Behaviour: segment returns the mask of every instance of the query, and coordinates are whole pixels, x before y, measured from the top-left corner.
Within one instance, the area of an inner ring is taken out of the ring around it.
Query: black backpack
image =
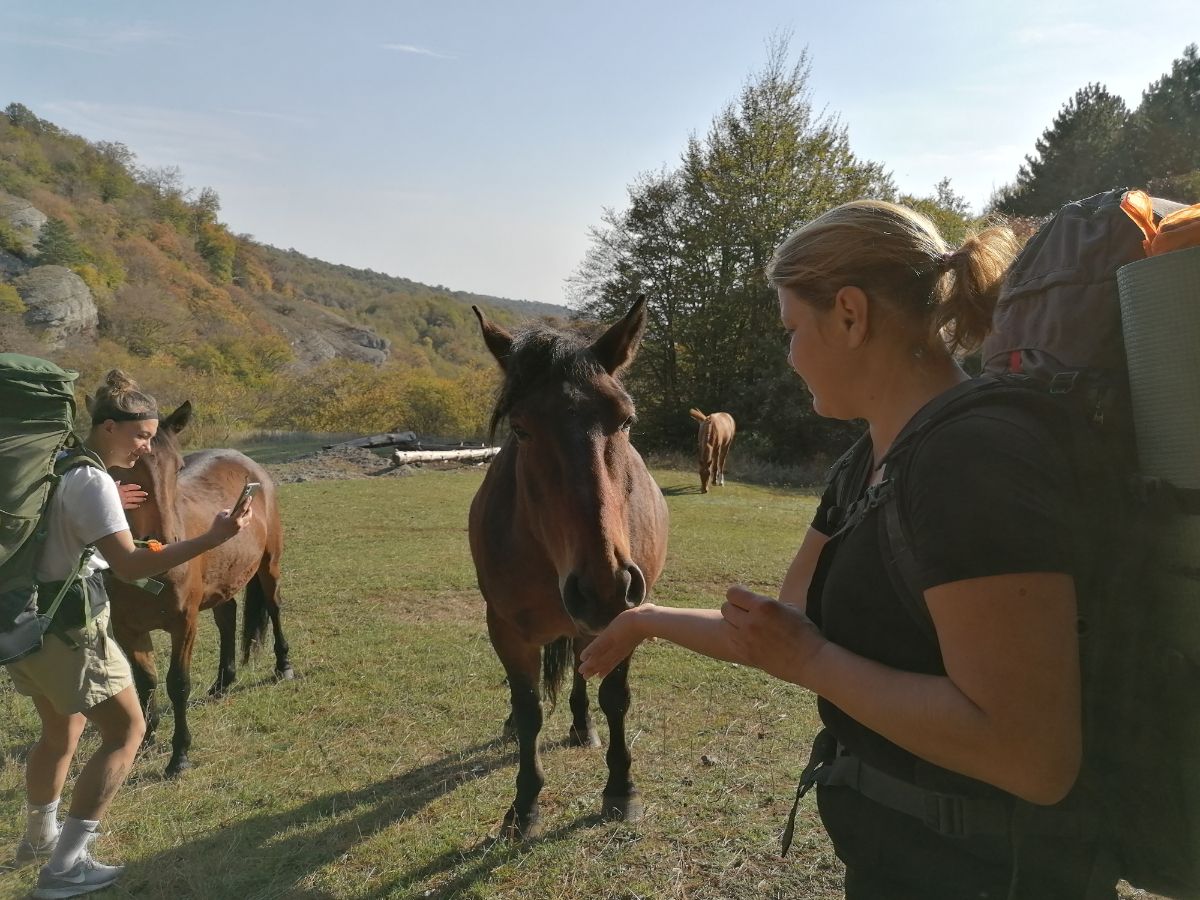
[[[866,489],[873,462],[866,436],[837,462],[831,475],[835,500],[830,522],[839,532],[857,526],[871,509],[879,509],[879,538],[891,581],[913,618],[932,641],[937,639],[917,579],[916,549],[909,538],[902,498],[907,466],[924,440],[942,424],[992,404],[1021,407],[1045,423],[1074,466],[1078,504],[1077,561],[1088,576],[1078,583],[1084,696],[1084,765],[1080,780],[1085,803],[1067,812],[1024,805],[1021,825],[1033,834],[1077,834],[1101,847],[1097,887],[1123,878],[1138,887],[1180,897],[1200,894],[1200,767],[1193,762],[1200,747],[1200,572],[1168,567],[1155,550],[1200,513],[1200,495],[1138,474],[1116,276],[1118,267],[1143,257],[1140,230],[1119,207],[1124,191],[1113,191],[1066,206],[1034,235],[1009,271],[983,353],[986,375],[949,390],[922,409],[898,436],[886,457],[887,480]],[[937,796],[852,761],[831,764],[831,747],[815,747],[798,794],[813,782],[854,786],[878,802],[924,819],[927,825],[948,834],[990,833],[1010,827],[1011,810],[997,810],[973,798]],[[1160,215],[1178,206],[1155,201]]]

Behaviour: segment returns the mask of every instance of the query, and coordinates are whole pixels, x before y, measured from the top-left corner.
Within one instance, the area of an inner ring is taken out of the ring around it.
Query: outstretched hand
[[[228,509],[221,510],[215,517],[209,531],[218,538],[219,544],[235,536],[250,523],[253,518],[253,504],[246,504],[240,514],[235,516],[232,510]]]
[[[639,616],[653,604],[646,603],[625,611],[616,616],[583,650],[580,655],[579,674],[586,678],[597,676],[606,676],[624,660],[631,655],[633,651],[647,636],[639,626]]]
[[[123,509],[128,510],[136,509],[148,498],[148,493],[137,484],[127,483],[115,481],[121,500]]]
[[[807,665],[827,642],[811,620],[798,608],[753,592],[741,585],[733,585],[727,591],[721,614],[731,629],[731,643],[748,663],[778,678],[803,685]]]

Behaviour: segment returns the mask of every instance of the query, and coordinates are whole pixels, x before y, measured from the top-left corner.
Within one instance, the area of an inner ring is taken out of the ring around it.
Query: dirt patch
[[[479,467],[478,463],[426,462],[394,466],[388,457],[365,448],[355,447],[334,447],[310,453],[283,463],[268,464],[264,466],[277,483],[294,483],[334,479],[350,479],[374,477],[405,477],[431,470],[468,470]]]

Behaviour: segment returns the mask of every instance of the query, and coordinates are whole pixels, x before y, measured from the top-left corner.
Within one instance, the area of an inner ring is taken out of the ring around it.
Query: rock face
[[[367,328],[355,325],[332,312],[313,304],[306,304],[305,308],[290,310],[288,314],[274,317],[272,321],[288,340],[302,368],[307,368],[335,358],[340,358],[380,366],[390,358],[390,342]]]
[[[28,309],[24,317],[24,324],[52,348],[57,349],[81,340],[92,341],[96,338],[98,322],[97,309],[90,290],[80,277],[65,267],[50,265],[36,267],[23,276],[15,279],[13,283]]]
[[[32,252],[40,231],[48,217],[27,200],[0,191],[0,221],[10,226],[20,239],[25,253]]]
[[[30,269],[30,265],[18,257],[3,250],[0,250],[0,280],[23,274]]]

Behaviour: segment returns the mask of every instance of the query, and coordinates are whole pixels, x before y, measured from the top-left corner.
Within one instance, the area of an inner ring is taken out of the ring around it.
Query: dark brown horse
[[[166,630],[171,637],[171,662],[167,677],[167,692],[173,706],[175,726],[166,776],[175,776],[190,766],[187,756],[192,740],[187,721],[187,705],[191,690],[190,669],[200,610],[211,609],[220,635],[220,663],[210,694],[219,697],[236,680],[236,595],[245,587],[246,597],[243,618],[243,664],[252,648],[263,641],[268,618],[273,629],[276,679],[294,678],[280,621],[279,576],[283,540],[275,487],[264,469],[235,450],[210,450],[181,456],[176,438],[191,418],[191,404],[187,402],[161,421],[150,453],[140,458],[132,469],[113,472],[124,482],[140,484],[149,496],[138,509],[126,511],[134,539],[173,542],[197,536],[208,530],[216,513],[233,505],[247,479],[263,484],[253,501],[254,516],[250,524],[233,539],[157,577],[166,586],[158,596],[108,577],[114,635],[130,659],[138,693],[147,717],[147,740],[151,739],[159,720],[154,695],[158,680],[150,632]]]
[[[723,486],[725,482],[724,476],[727,456],[735,435],[736,427],[731,414],[718,412],[707,415],[693,407],[688,414],[700,423],[698,433],[699,469],[702,493],[707,493],[710,482],[714,486]]]
[[[626,316],[594,342],[545,328],[528,330],[514,337],[476,310],[487,346],[504,370],[504,382],[491,427],[507,419],[512,431],[490,468],[470,508],[469,536],[492,643],[507,673],[512,706],[505,730],[516,735],[520,750],[515,798],[504,819],[503,833],[510,838],[526,838],[538,832],[538,796],[545,780],[536,742],[542,725],[541,686],[553,704],[563,671],[574,661],[569,743],[581,746],[600,746],[589,712],[586,684],[577,671],[580,652],[615,615],[644,601],[664,566],[669,522],[664,498],[629,439],[635,406],[616,378],[633,359],[645,325],[644,301],[639,299]],[[633,821],[641,815],[642,804],[630,776],[631,757],[625,734],[625,716],[629,705],[628,658],[601,681],[597,698],[609,724],[608,781],[603,791],[602,814]]]

